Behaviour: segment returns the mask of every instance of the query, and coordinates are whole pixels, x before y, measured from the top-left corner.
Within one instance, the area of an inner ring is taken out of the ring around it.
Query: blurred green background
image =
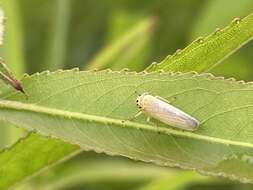
[[[253,9],[253,0],[232,1],[228,0],[193,0],[189,1],[179,0],[138,0],[35,0],[0,0],[6,14],[6,29],[4,45],[1,49],[0,53],[5,59],[7,64],[20,79],[25,72],[30,74],[46,70],[69,69],[75,67],[82,69],[101,68],[111,68],[117,70],[124,68],[140,71],[153,62],[159,62],[168,55],[173,53],[178,49],[182,49],[198,37],[209,35],[217,28],[221,28],[229,24],[233,18],[247,16]],[[56,169],[59,173],[68,173],[68,165],[81,163],[83,170],[89,161],[102,161],[119,162],[119,166],[114,166],[115,171],[121,167],[128,167],[128,164],[135,164],[134,168],[139,171],[130,171],[127,180],[104,181],[98,179],[87,183],[77,182],[62,189],[82,189],[85,185],[86,189],[136,189],[151,182],[155,178],[143,176],[143,164],[135,163],[126,159],[105,156],[92,153],[84,153],[90,160],[83,159],[82,154]],[[234,77],[239,80],[249,81],[253,79],[253,43],[250,42],[219,65],[209,72],[219,76]],[[244,185],[234,182],[214,179],[215,182],[196,182],[185,185],[172,187],[166,189],[253,189],[252,185]],[[14,142],[21,136],[26,133],[7,124],[1,122],[0,135],[0,148]],[[32,189],[32,184],[44,184],[43,179],[57,181],[55,172],[49,172],[30,183]],[[171,176],[177,175],[181,171],[167,169]],[[129,177],[135,173],[135,179]],[[162,169],[157,167],[158,172]]]

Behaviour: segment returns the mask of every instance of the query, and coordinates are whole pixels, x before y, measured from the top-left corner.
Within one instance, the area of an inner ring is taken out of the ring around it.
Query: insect
[[[147,93],[143,93],[137,97],[136,102],[137,106],[140,108],[140,112],[137,113],[135,117],[136,117],[142,113],[147,114],[145,115],[149,116],[147,120],[149,121],[151,117],[156,119],[164,123],[174,127],[190,131],[197,129],[199,125],[199,121],[194,118],[186,113],[175,107],[169,104],[168,101],[158,96],[154,96],[150,95]]]

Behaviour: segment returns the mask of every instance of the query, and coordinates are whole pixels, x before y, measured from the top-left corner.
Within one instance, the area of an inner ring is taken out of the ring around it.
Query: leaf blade
[[[46,138],[36,134],[30,133],[26,138],[21,139],[11,147],[0,152],[1,155],[0,160],[1,165],[0,168],[0,189],[3,190],[15,185],[19,181],[30,176],[35,172],[43,168],[45,164],[49,166],[50,165],[60,161],[65,156],[69,157],[74,155],[78,150],[77,146],[72,145],[58,140]],[[32,160],[37,162],[33,164],[29,163],[27,158],[32,159],[35,153],[36,152],[36,156],[40,156],[40,160]],[[54,152],[49,158],[47,153],[51,153]],[[37,147],[40,147],[40,151],[37,151]],[[27,168],[23,171],[22,168]]]
[[[56,11],[56,16],[53,17],[54,19],[52,26],[51,33],[52,35],[48,37],[50,38],[48,46],[47,58],[46,65],[47,63],[46,68],[50,70],[60,69],[64,67],[66,60],[65,56],[66,56],[68,29],[70,24],[71,4],[69,0],[65,0],[61,1],[57,0],[59,1],[56,1],[56,8],[55,13]]]
[[[144,63],[140,64],[133,64],[136,63],[133,59],[136,57],[138,58],[138,54],[146,48],[147,44],[151,37],[152,32],[152,28],[155,22],[155,18],[149,17],[151,18],[144,18],[135,24],[115,40],[113,40],[113,43],[110,43],[106,46],[95,56],[93,60],[92,59],[87,67],[90,71],[90,69],[121,68],[119,69],[126,68],[135,69],[140,70]]]
[[[157,71],[161,70],[166,71],[179,71],[183,72],[192,71],[199,71],[197,72],[207,71],[211,69],[240,48],[242,46],[252,39],[253,35],[253,12],[251,14],[241,20],[242,19],[236,18],[234,19],[231,24],[222,30],[218,30],[211,34],[205,38],[200,37],[184,49],[176,52],[175,54],[166,58],[160,63],[156,63],[149,66],[145,71]]]
[[[178,74],[160,74],[156,73],[144,74],[105,71],[96,73],[88,72],[65,71],[51,74],[47,73],[30,77],[23,81],[32,98],[28,100],[20,100],[24,103],[1,101],[0,117],[30,130],[37,130],[42,134],[56,137],[81,146],[85,150],[94,150],[98,152],[104,152],[111,155],[122,155],[131,158],[166,166],[175,166],[187,169],[195,169],[205,174],[212,175],[219,175],[247,182],[252,182],[252,164],[248,161],[252,157],[253,149],[252,139],[248,136],[252,130],[247,116],[253,111],[250,102],[253,102],[252,96],[253,90],[251,85],[227,80],[218,79],[209,75],[197,75],[192,73]],[[156,121],[159,127],[146,124],[145,117],[139,118],[134,122],[126,121],[121,121],[137,112],[134,101],[136,97],[135,90],[142,92],[147,91],[154,95],[159,95],[167,99],[176,99],[173,104],[200,120],[201,124],[200,128],[194,133],[186,132],[173,129]],[[232,115],[242,115],[241,121]],[[8,99],[19,99],[15,95]],[[233,168],[232,165],[241,167]]]

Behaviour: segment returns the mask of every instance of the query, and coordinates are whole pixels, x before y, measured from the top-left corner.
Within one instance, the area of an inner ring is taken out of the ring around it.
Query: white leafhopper
[[[139,95],[136,101],[137,106],[140,108],[140,111],[136,116],[142,113],[146,114],[148,116],[158,120],[170,126],[190,131],[197,129],[199,125],[199,121],[188,114],[177,108],[171,105],[165,100],[162,98],[158,96],[154,96],[147,94],[149,93],[144,93],[140,95]]]

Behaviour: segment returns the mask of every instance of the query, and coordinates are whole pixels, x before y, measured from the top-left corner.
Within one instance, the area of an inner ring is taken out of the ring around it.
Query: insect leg
[[[143,113],[140,111],[138,111],[135,115],[126,119],[126,120],[131,121]]]
[[[133,118],[135,118],[142,114],[142,111],[140,111],[136,114],[135,115]]]
[[[158,130],[158,127],[156,123],[151,121],[151,118],[149,117],[148,116],[146,121],[151,124],[154,125]],[[160,134],[159,130],[158,133],[159,134]]]

